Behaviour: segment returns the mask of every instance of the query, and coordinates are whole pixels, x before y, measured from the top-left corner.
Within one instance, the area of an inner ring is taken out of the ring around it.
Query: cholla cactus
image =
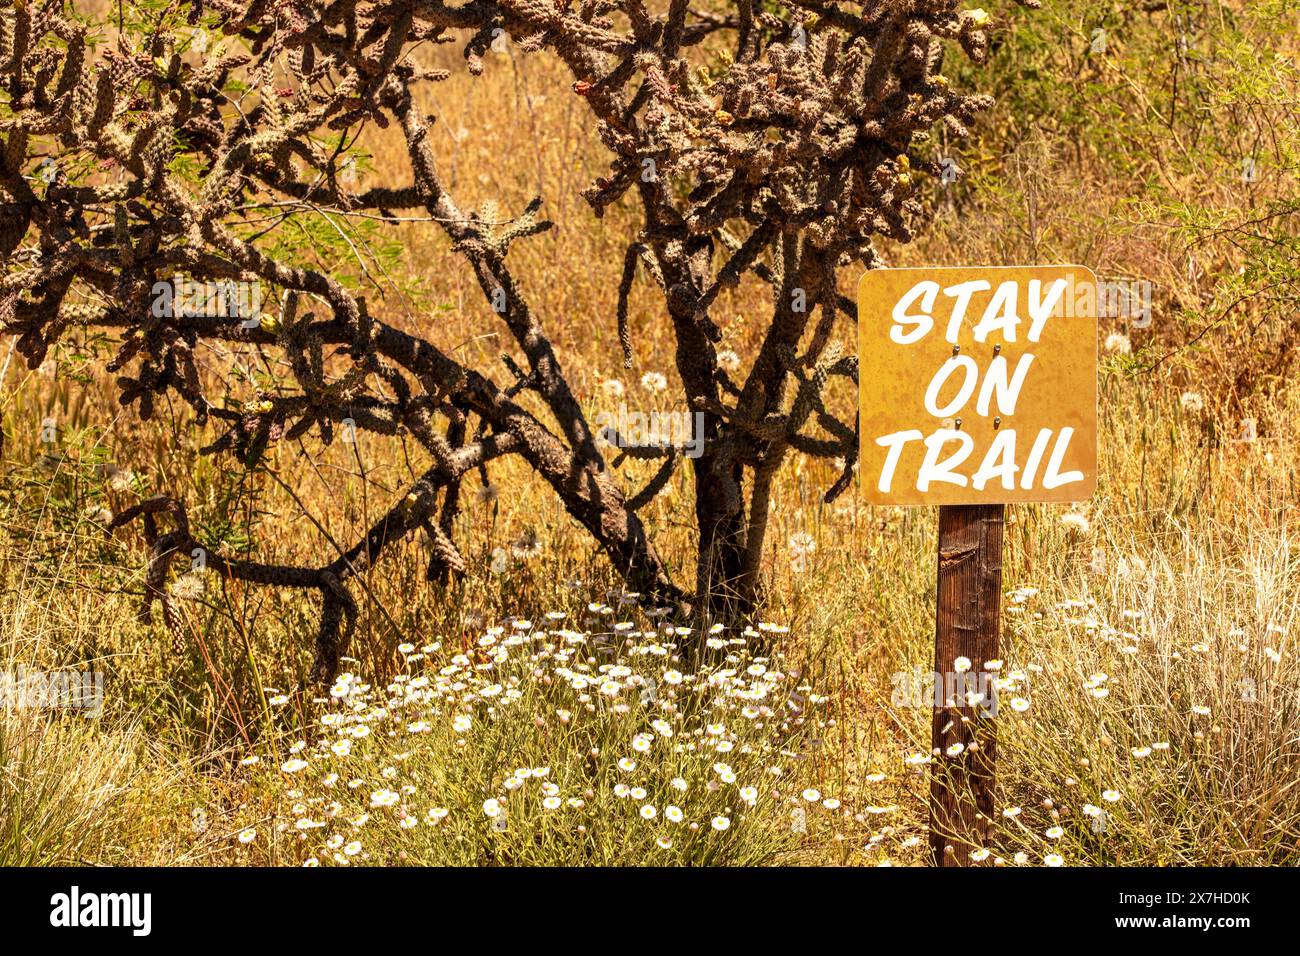
[[[978,62],[986,56],[988,14],[945,0],[715,2],[673,0],[657,15],[640,0],[508,0],[455,6],[431,0],[308,2],[304,0],[192,0],[173,5],[96,57],[88,49],[85,24],[60,4],[19,2],[0,12],[0,255],[0,321],[33,366],[74,324],[115,330],[121,401],[148,419],[159,396],[172,391],[224,431],[207,450],[255,460],[267,443],[317,432],[328,443],[340,423],[381,434],[411,433],[434,463],[359,543],[324,568],[292,568],[216,559],[220,572],[250,581],[318,589],[323,602],[316,675],[331,676],[355,609],[346,584],[396,538],[424,529],[434,579],[464,570],[452,533],[462,479],[502,455],[523,457],[597,540],[632,588],[650,601],[688,605],[704,616],[753,608],[772,477],[788,453],[844,458],[844,471],[826,497],[843,492],[857,454],[856,428],[829,415],[822,394],[836,380],[857,382],[857,362],[831,347],[835,324],[856,314],[835,283],[840,268],[874,264],[873,237],[908,238],[923,214],[917,177],[939,173],[914,148],[940,122],[960,137],[988,98],[956,92],[940,71],[947,40]],[[413,90],[448,75],[418,68],[405,53],[420,42],[463,42],[467,70],[481,72],[484,52],[503,35],[527,52],[560,57],[610,153],[609,169],[583,193],[597,215],[629,192],[638,200],[644,221],[627,246],[616,321],[627,364],[635,359],[626,303],[639,267],[661,291],[678,341],[678,368],[689,405],[704,414],[703,454],[695,458],[699,556],[693,588],[670,581],[638,513],[683,461],[679,448],[653,448],[664,464],[643,492],[627,497],[618,489],[525,288],[506,265],[511,244],[548,228],[536,200],[505,226],[461,210],[436,171],[426,120],[413,106]],[[508,385],[373,316],[366,302],[325,272],[282,262],[232,227],[236,206],[255,199],[294,202],[307,209],[390,212],[418,208],[433,216],[473,267],[494,320],[503,319],[524,361],[507,360]],[[240,408],[209,400],[193,356],[199,340],[254,343],[283,352],[293,388],[250,396]],[[713,303],[748,272],[772,285],[772,311],[761,348],[743,378],[719,365]],[[206,281],[254,281],[279,293],[281,314],[253,319],[158,309],[156,287],[178,271]],[[410,182],[359,191],[349,188],[342,156],[321,141],[369,122],[401,129],[409,156]],[[116,523],[144,514],[152,553],[146,600],[164,603],[166,565],[195,546],[181,503],[159,499],[120,515]],[[182,39],[198,24],[222,41],[187,50]],[[524,388],[541,396],[548,421],[515,400]],[[228,96],[234,79],[250,91],[238,109]],[[281,69],[297,78],[290,91],[270,86]],[[176,528],[160,535],[153,521],[170,513]]]

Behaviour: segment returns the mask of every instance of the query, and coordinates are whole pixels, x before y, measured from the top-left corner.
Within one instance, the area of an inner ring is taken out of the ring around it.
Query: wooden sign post
[[[865,274],[859,286],[861,473],[866,499],[878,505],[939,505],[930,815],[931,860],[939,866],[967,866],[986,844],[994,805],[996,675],[984,666],[999,659],[1002,542],[1006,502],[1080,501],[1091,496],[1096,484],[1096,281],[1090,270],[1071,266],[877,270]]]

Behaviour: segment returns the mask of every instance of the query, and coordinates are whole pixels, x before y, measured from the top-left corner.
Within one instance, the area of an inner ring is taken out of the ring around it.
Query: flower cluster
[[[809,751],[834,720],[822,714],[826,700],[777,658],[760,652],[784,627],[768,624],[733,632],[716,625],[703,639],[703,660],[689,667],[679,646],[693,631],[674,625],[605,624],[604,605],[588,605],[588,627],[573,630],[559,611],[540,624],[518,618],[447,647],[447,641],[401,645],[403,671],[379,688],[351,671],[339,675],[323,702],[311,741],[295,739],[278,757],[246,757],[251,788],[265,799],[251,803],[276,808],[241,830],[233,844],[244,852],[270,848],[312,866],[396,862],[455,863],[757,863],[797,848],[813,827],[839,829],[848,812],[813,781]]]

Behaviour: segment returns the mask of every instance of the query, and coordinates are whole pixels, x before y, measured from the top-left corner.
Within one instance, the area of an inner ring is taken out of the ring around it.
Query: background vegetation
[[[111,380],[94,370],[110,344],[85,338],[29,372],[7,346],[0,386],[5,438],[0,493],[0,650],[6,665],[105,670],[107,707],[98,721],[5,710],[0,727],[0,862],[916,863],[923,858],[929,713],[891,705],[891,673],[931,666],[935,515],[820,499],[837,474],[831,462],[790,461],[778,475],[764,572],[770,603],[749,634],[726,632],[697,676],[674,661],[673,635],[631,609],[604,563],[544,490],[506,497],[487,486],[459,520],[470,575],[447,590],[428,586],[416,547],[367,575],[349,671],[332,706],[303,698],[314,612],[298,595],[209,577],[174,582],[186,608],[185,644],[135,621],[143,552],[131,535],[105,536],[102,515],[164,490],[184,498],[203,540],[293,562],[359,536],[413,472],[403,456],[340,442],[314,461],[280,448],[254,473],[195,455],[203,441],[180,408],[146,425],[118,411]],[[1094,500],[1072,507],[1015,507],[1008,516],[1004,679],[1028,709],[1003,708],[999,747],[1001,820],[989,860],[1013,864],[1288,864],[1300,856],[1300,667],[1297,663],[1296,390],[1292,377],[1299,299],[1300,14],[1286,1],[1113,4],[1045,1],[1042,10],[990,9],[998,29],[990,65],[958,81],[998,96],[973,145],[959,151],[935,131],[935,156],[956,158],[960,179],[931,185],[937,224],[911,246],[882,249],[891,265],[1071,261],[1154,284],[1152,325],[1105,319],[1101,335],[1101,480]],[[632,293],[638,367],[625,373],[613,318],[626,210],[593,219],[576,192],[599,167],[599,151],[553,65],[506,49],[477,80],[457,70],[430,101],[448,182],[470,206],[498,197],[515,209],[540,193],[558,227],[514,253],[589,415],[633,397],[654,408],[658,372],[673,379],[672,343],[649,294]],[[381,234],[362,218],[332,225],[295,217],[278,227],[279,242],[365,286],[386,321],[430,330],[472,364],[488,365],[502,346],[464,315],[481,307],[473,277],[431,222],[411,221]],[[678,476],[649,507],[665,561],[689,562],[690,475]],[[767,291],[747,283],[724,295],[725,347],[748,356]],[[360,144],[359,180],[381,184],[395,143],[378,134]],[[584,658],[593,673],[626,666],[617,696],[573,684]],[[223,374],[257,377],[255,353],[231,351]],[[628,462],[627,487],[643,485],[649,466]],[[57,422],[58,445],[41,442],[46,419]],[[495,483],[517,487],[505,461]],[[680,665],[683,685],[662,679]]]

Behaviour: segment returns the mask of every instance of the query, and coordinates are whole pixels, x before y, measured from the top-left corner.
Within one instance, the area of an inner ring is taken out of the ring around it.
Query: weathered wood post
[[[931,774],[930,839],[934,866],[969,866],[971,852],[987,844],[990,817],[994,811],[995,727],[983,706],[970,706],[965,693],[986,686],[981,682],[963,683],[961,673],[982,674],[984,663],[999,657],[1002,548],[1005,505],[947,505],[939,508],[936,625],[934,673],[943,681],[942,705],[934,708],[932,719],[932,746],[937,750]],[[970,662],[959,670],[958,660]]]

